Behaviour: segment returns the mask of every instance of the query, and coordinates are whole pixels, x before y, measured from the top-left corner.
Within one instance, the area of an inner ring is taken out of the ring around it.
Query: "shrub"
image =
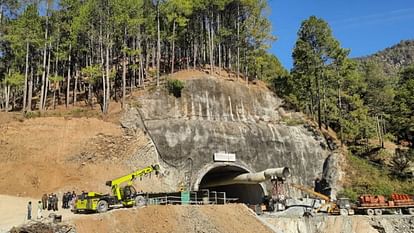
[[[167,84],[167,89],[169,93],[174,95],[174,96],[178,98],[181,97],[181,92],[184,87],[184,82],[180,81],[181,80],[172,79],[168,79]]]

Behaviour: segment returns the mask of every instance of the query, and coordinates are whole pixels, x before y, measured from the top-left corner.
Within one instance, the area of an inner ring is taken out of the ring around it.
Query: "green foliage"
[[[377,167],[371,164],[366,160],[358,157],[348,153],[347,157],[348,165],[350,170],[347,172],[351,173],[350,178],[350,183],[341,193],[346,195],[354,199],[356,194],[358,196],[364,194],[383,195],[389,197],[393,193],[404,193],[414,195],[414,184],[412,180],[403,180],[393,179],[389,171],[381,167]]]
[[[82,68],[81,73],[86,83],[95,84],[102,76],[102,69],[101,65],[92,65],[94,66],[89,66]]]
[[[414,66],[410,66],[402,71],[400,74],[400,80],[396,87],[398,91],[394,100],[392,110],[391,108],[390,112],[392,116],[390,120],[392,124],[392,129],[395,134],[399,140],[409,141],[413,147],[414,145]]]
[[[39,111],[28,111],[24,113],[24,116],[26,119],[30,119],[40,117],[41,115]]]
[[[291,75],[276,79],[274,84],[282,95],[289,102],[298,108],[312,116],[316,116],[321,126],[323,124],[332,128],[337,132],[341,132],[341,137],[343,141],[352,143],[361,138],[372,136],[375,131],[374,122],[369,114],[370,108],[364,105],[364,102],[361,96],[366,89],[365,83],[358,69],[356,63],[347,58],[349,51],[340,47],[339,43],[333,36],[329,25],[323,20],[313,16],[303,22],[298,33],[298,38],[293,52],[294,64]]]
[[[364,97],[364,103],[369,109],[371,115],[378,115],[389,111],[395,95],[395,92],[392,81],[389,77],[387,77],[378,64],[373,62],[369,62],[362,66],[364,81],[367,85],[365,90],[362,94]]]
[[[349,198],[352,202],[356,202],[357,201],[359,196],[357,192],[351,188],[344,188],[344,189],[338,192],[338,196],[339,198],[344,197]]]
[[[281,121],[286,123],[286,125],[291,126],[295,126],[302,125],[306,122],[303,119],[291,117],[283,117]]]
[[[173,79],[168,79],[167,82],[166,86],[169,93],[174,95],[174,96],[178,98],[181,97],[181,92],[184,87],[184,82],[179,80]]]
[[[13,87],[19,88],[23,86],[24,85],[24,81],[25,79],[23,75],[19,73],[14,72],[6,76],[4,81],[5,83],[5,84],[10,86]]]

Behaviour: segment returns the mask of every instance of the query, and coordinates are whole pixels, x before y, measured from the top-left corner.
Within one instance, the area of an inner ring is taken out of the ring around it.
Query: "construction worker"
[[[32,207],[31,202],[32,201],[29,201],[27,207],[27,220],[31,220]]]
[[[41,219],[42,217],[42,210],[43,208],[42,201],[38,201],[37,217],[37,219]]]
[[[77,199],[77,196],[74,190],[71,195],[71,199],[70,204],[71,209],[74,209],[75,203]]]
[[[58,211],[58,199],[57,194],[54,194],[54,211]]]
[[[322,189],[321,185],[321,181],[319,177],[317,177],[314,182],[314,191],[320,193],[321,193]]]
[[[47,208],[49,211],[52,210],[53,206],[52,204],[53,198],[53,193],[50,193],[48,197],[48,208]]]
[[[47,194],[43,194],[42,198],[42,202],[43,206],[42,204],[43,210],[47,209],[48,194],[47,196]]]
[[[63,193],[62,200],[62,209],[65,209],[66,208],[67,194],[68,193]]]

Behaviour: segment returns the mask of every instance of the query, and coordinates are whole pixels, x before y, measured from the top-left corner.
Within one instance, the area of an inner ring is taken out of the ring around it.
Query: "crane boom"
[[[329,197],[320,193],[316,192],[313,190],[309,188],[307,188],[301,185],[295,184],[290,184],[294,187],[309,194],[319,198],[328,202],[332,201],[331,200]]]
[[[149,174],[153,172],[158,172],[159,170],[159,165],[152,165],[141,169],[139,169],[131,173],[107,182],[106,183],[107,186],[110,186],[113,194],[115,196],[120,200],[122,199],[121,189],[120,185],[123,183],[128,182],[128,185],[132,185],[132,181],[139,177],[142,177]]]

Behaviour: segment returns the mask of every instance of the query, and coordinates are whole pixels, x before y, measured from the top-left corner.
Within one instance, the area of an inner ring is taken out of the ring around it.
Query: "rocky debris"
[[[129,154],[134,148],[133,146],[137,140],[134,136],[125,134],[120,136],[107,135],[99,134],[87,142],[85,148],[89,148],[76,155],[72,156],[67,159],[68,161],[82,164],[91,163],[95,163],[113,161],[122,158],[128,157],[131,154]]]
[[[414,233],[414,217],[410,217],[406,216],[402,217],[398,216],[386,216],[382,217],[374,217],[370,218],[370,222],[371,226],[375,228],[380,233],[389,233],[393,232],[404,233]]]
[[[52,223],[36,222],[30,222],[30,223],[17,227],[13,227],[10,231],[10,233],[76,233],[76,230],[74,226],[66,224],[56,224]]]
[[[302,217],[271,215],[264,215],[259,217],[273,226],[274,229],[278,229],[277,233],[329,233],[333,232],[350,233],[414,233],[414,217],[412,216],[391,215],[387,216],[376,216],[372,217],[364,216],[337,216],[317,215],[313,217]]]

